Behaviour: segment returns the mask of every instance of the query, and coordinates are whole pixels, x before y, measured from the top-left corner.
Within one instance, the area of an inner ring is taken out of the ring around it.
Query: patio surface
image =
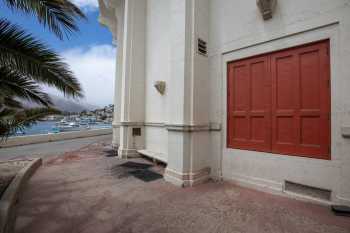
[[[162,166],[147,166],[150,162],[143,159],[135,159],[127,161],[111,157],[111,151],[106,142],[96,142],[79,150],[55,157],[50,157],[32,178],[24,193],[19,205],[19,213],[16,229],[16,233],[115,233],[119,232],[132,233],[146,232],[151,233],[184,232],[197,233],[260,233],[264,232],[285,233],[341,233],[350,232],[350,218],[334,216],[327,207],[319,206],[236,186],[226,182],[218,183],[211,182],[191,188],[179,188],[167,183],[159,176],[164,171]]]

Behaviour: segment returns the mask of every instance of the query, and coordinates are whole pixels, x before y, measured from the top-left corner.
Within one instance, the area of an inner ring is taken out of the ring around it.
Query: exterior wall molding
[[[165,125],[168,131],[172,131],[189,132],[208,131],[221,131],[221,124],[219,123],[211,123],[209,124],[202,124],[204,125],[198,124],[199,125],[194,124],[190,125],[186,124],[169,124]]]
[[[221,131],[222,128],[221,123],[217,123],[203,124],[204,125],[198,124],[199,125],[194,124],[190,125],[186,124],[167,124],[163,122],[118,122],[112,124],[113,128],[119,128],[122,126],[129,126],[127,127],[137,126],[154,127],[165,128],[170,131],[192,132],[201,131]]]
[[[151,127],[164,127],[167,125],[163,122],[146,122],[145,121],[144,126],[148,127],[146,126]]]
[[[120,124],[118,123],[113,122],[112,125],[113,128],[120,128]]]
[[[187,132],[204,131],[208,131],[210,130],[210,126],[209,124],[197,125],[178,124],[167,124],[166,127],[168,131],[174,131]]]
[[[225,55],[258,46],[271,43],[272,42],[302,34],[309,32],[315,31],[326,28],[336,26],[340,23],[338,19],[331,20],[333,21],[320,22],[316,21],[309,24],[303,25],[300,26],[300,29],[296,30],[293,28],[291,29],[287,28],[287,30],[281,34],[282,33],[272,33],[269,38],[263,39],[253,39],[253,41],[247,42],[239,40],[231,43],[226,44],[221,48],[215,48],[209,49],[208,56],[212,57],[216,55]]]
[[[132,126],[144,126],[144,122],[138,122],[128,121],[124,121],[122,122],[115,123],[112,125],[116,127],[125,126],[129,127]]]
[[[164,179],[175,184],[182,187],[188,187],[196,185],[204,182],[209,179],[211,169],[208,167],[204,168],[194,172],[188,173],[179,173],[175,171],[168,168],[166,170],[164,174]]]
[[[210,125],[210,131],[221,131],[222,127],[222,124],[220,123],[215,122],[211,122]]]

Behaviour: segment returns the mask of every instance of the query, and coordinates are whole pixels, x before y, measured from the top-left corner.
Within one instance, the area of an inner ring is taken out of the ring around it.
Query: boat
[[[53,128],[53,131],[56,132],[63,132],[78,131],[82,130],[79,123],[75,122],[67,122],[64,120],[61,121],[56,123],[56,127]]]

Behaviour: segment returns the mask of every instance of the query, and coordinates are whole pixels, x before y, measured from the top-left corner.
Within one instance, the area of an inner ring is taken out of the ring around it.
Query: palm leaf
[[[83,97],[82,90],[78,81],[69,69],[67,64],[63,62],[61,57],[53,51],[46,47],[46,45],[34,39],[32,35],[28,34],[17,26],[4,19],[0,19],[0,67],[5,67],[18,73],[39,83],[45,84],[56,88],[68,96],[77,97]]]
[[[49,28],[55,35],[61,39],[65,36],[67,37],[73,32],[79,31],[77,24],[77,20],[82,19],[86,19],[84,13],[76,6],[68,0],[4,0],[7,5],[12,9],[20,10],[26,13],[31,15],[35,15],[40,23]]]
[[[42,91],[39,85],[35,82],[13,71],[10,71],[6,68],[0,66],[0,95],[4,97],[4,101],[10,101],[11,97],[19,98],[25,100],[46,106],[52,104],[50,99],[48,95]],[[13,102],[9,105],[18,105]],[[9,104],[4,103],[7,105]]]
[[[16,100],[12,97],[3,97],[5,98],[1,98],[0,105],[0,109],[6,108],[10,108],[15,110],[18,109],[16,110],[20,109],[23,109],[23,106],[21,102],[17,100]]]
[[[37,108],[27,109],[15,112],[11,109],[6,109],[6,108],[0,111],[0,138],[3,140],[7,139],[10,135],[15,133],[16,131],[21,130],[34,124],[39,120],[46,116],[53,114],[58,114],[62,113],[58,110],[53,108]]]

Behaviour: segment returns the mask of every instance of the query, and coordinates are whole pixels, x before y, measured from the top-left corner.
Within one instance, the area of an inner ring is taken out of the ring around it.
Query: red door
[[[271,103],[270,96],[271,84],[269,74],[269,63],[266,56],[259,56],[261,57],[252,58],[229,64],[228,69],[228,135],[228,145],[233,148],[248,149],[263,151],[269,151],[271,142],[271,122],[270,112],[271,110]]]
[[[273,152],[274,153],[310,157],[324,159],[330,159],[330,90],[329,54],[329,40],[260,56],[242,60],[228,64],[228,147],[242,149]]]

